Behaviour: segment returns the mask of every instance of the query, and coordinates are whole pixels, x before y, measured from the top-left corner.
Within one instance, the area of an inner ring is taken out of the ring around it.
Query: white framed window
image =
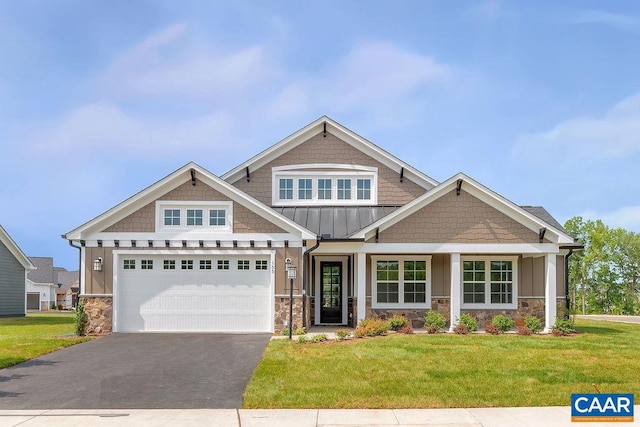
[[[250,268],[250,261],[248,260],[238,260],[237,263],[237,269],[240,270],[249,270]]]
[[[187,220],[187,225],[190,226],[202,226],[203,224],[203,210],[201,209],[188,209],[186,210]]]
[[[220,270],[229,270],[229,260],[218,260],[217,263],[217,269]]]
[[[298,179],[298,199],[303,200],[311,200],[313,197],[313,185],[312,187],[313,179],[303,178],[305,179]]]
[[[226,224],[226,211],[222,209],[213,209],[209,210],[209,225],[212,226],[225,226]]]
[[[327,179],[321,178],[317,180],[318,182],[318,199],[323,200],[332,200],[332,179]]]
[[[517,273],[518,257],[500,256],[462,256],[461,260],[462,308],[473,309],[517,309],[517,290],[518,286],[517,279]]]
[[[272,202],[273,206],[304,205],[368,205],[377,203],[377,179],[378,169],[374,167],[340,164],[307,164],[301,165],[280,166],[272,168]]]
[[[289,178],[280,178],[279,181],[279,191],[280,195],[279,198],[283,200],[289,200],[293,199],[293,179]]]
[[[199,269],[204,270],[211,270],[212,268],[212,264],[211,260],[200,260],[199,263]]]
[[[371,179],[357,179],[357,200],[371,200]]]
[[[193,260],[182,260],[181,263],[181,269],[184,270],[193,270]]]
[[[232,208],[234,203],[228,201],[212,202],[188,201],[156,201],[156,231],[205,232],[232,232],[233,216]]]
[[[267,270],[268,268],[268,261],[266,260],[256,260],[255,263],[255,269],[258,270]]]
[[[126,259],[124,259],[123,262],[123,268],[126,270],[132,270],[136,268],[136,260]]]
[[[179,209],[165,209],[164,212],[164,225],[167,226],[179,226],[180,224],[181,214]]]
[[[351,200],[351,179],[337,179],[337,196],[338,200]]]
[[[149,270],[153,269],[153,260],[141,260],[141,269],[144,270]]]
[[[166,270],[175,270],[176,266],[176,264],[175,260],[164,260],[163,263],[163,269]]]
[[[372,256],[372,276],[371,280],[372,286],[372,308],[421,308],[428,309],[431,305],[431,257],[422,255],[412,256]]]

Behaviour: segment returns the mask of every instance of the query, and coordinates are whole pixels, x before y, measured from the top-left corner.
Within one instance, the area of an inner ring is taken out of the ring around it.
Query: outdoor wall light
[[[103,263],[102,257],[99,257],[95,259],[93,263],[93,270],[96,271],[102,271]]]

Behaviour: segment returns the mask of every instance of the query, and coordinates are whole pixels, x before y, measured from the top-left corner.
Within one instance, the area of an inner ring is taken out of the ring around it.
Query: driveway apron
[[[270,339],[270,334],[115,334],[57,351],[12,367],[0,370],[0,409],[158,409],[239,408],[242,404],[242,394]]]

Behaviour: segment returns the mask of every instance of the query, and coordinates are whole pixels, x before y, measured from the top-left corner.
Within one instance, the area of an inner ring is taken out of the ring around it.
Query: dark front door
[[[321,300],[320,323],[342,323],[342,262],[320,262],[321,272]]]

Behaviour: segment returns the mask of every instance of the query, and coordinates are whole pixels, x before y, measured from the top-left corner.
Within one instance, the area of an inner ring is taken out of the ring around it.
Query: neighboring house
[[[28,258],[9,235],[1,225],[0,228],[0,317],[19,316],[25,316],[26,312],[25,291],[27,272],[35,268]]]
[[[54,267],[54,270],[57,277],[57,283],[58,287],[55,291],[56,295],[56,304],[58,308],[67,309],[75,308],[75,302],[77,294],[77,290],[79,289],[79,275],[78,271],[67,271],[66,269],[58,267]]]
[[[27,286],[26,290],[27,300],[27,310],[49,310],[56,300],[56,289],[58,288],[56,274],[54,270],[53,257],[29,257],[32,263],[36,266],[36,270],[30,271],[27,276]]]
[[[426,311],[434,309],[446,316],[452,328],[464,311],[479,318],[481,327],[497,313],[516,318],[535,315],[543,320],[547,331],[555,319],[557,303],[565,304],[564,258],[579,245],[542,207],[519,206],[460,172],[441,184],[329,118],[322,117],[218,178],[195,162],[186,165],[104,213],[63,236],[81,247],[80,286],[91,333],[185,331],[250,332],[279,332],[287,324],[289,305],[289,283],[286,259],[298,269],[294,284],[294,327],[316,325],[353,325],[367,316],[385,317],[403,313],[419,328]]]

